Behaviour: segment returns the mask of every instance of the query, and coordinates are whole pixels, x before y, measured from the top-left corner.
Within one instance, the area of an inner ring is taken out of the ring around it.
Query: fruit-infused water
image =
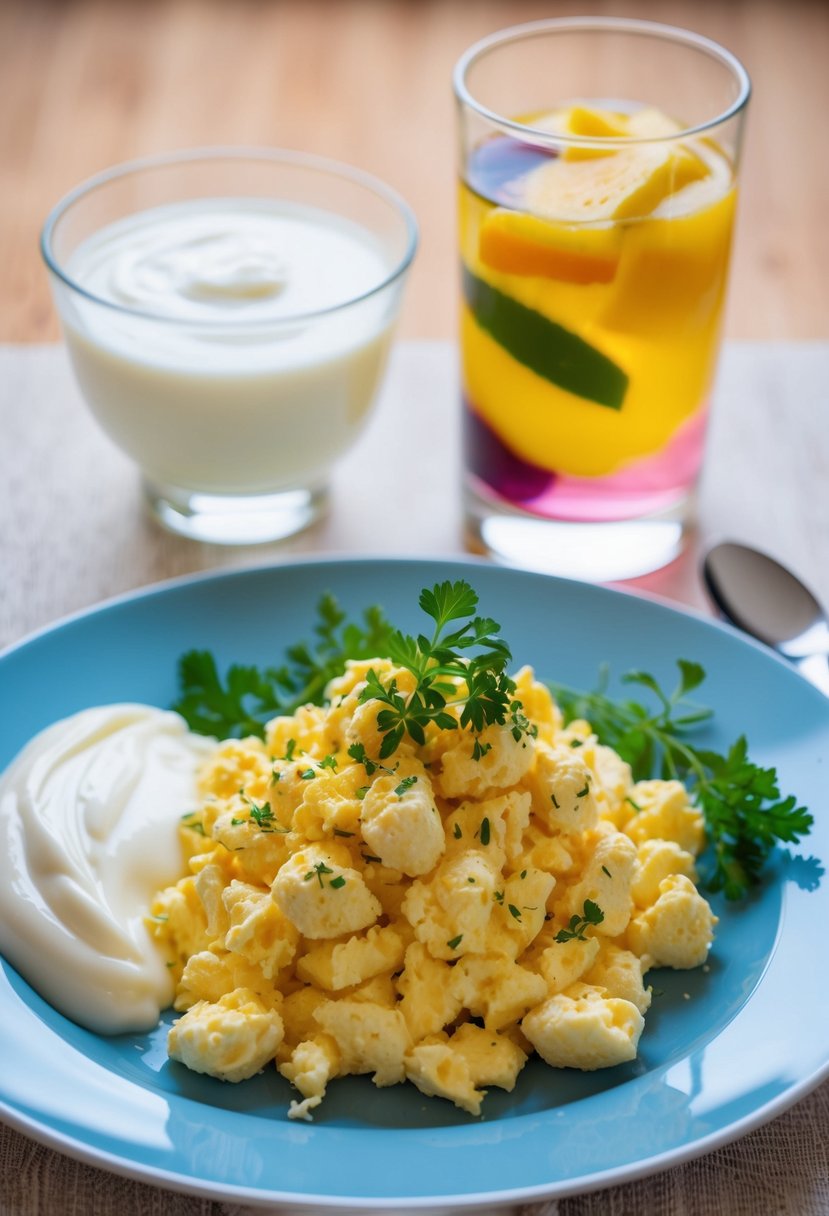
[[[473,493],[553,521],[607,522],[667,513],[687,499],[701,465],[708,397],[718,344],[735,204],[734,172],[729,158],[713,140],[682,135],[682,126],[658,110],[578,103],[519,120],[553,137],[542,147],[528,129],[527,141],[495,132],[469,154],[460,193],[462,274],[462,343],[466,461]]]

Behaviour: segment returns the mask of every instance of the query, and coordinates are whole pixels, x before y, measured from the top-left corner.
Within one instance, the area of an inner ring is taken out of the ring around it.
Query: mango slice
[[[614,278],[619,261],[621,244],[618,230],[612,225],[597,227],[577,227],[560,224],[497,207],[485,216],[480,228],[478,253],[481,262],[492,270],[518,275],[537,275],[560,281],[579,284],[608,283]]]
[[[536,118],[532,125],[558,134],[594,138],[623,138],[628,135],[627,116],[613,111],[575,104]],[[599,158],[609,155],[610,149],[566,145],[560,153],[563,160],[581,160]]]
[[[607,156],[580,161],[556,159],[531,172],[526,178],[525,201],[528,209],[538,215],[566,223],[599,223],[647,216],[668,196],[707,174],[705,163],[686,149],[667,150],[660,145],[637,145]]]

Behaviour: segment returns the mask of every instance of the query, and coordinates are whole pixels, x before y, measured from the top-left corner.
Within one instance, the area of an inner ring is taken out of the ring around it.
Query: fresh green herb
[[[508,904],[508,909],[511,915],[517,920],[521,920],[521,912],[516,906],[512,904]]]
[[[589,785],[587,782],[580,791],[576,793],[576,798],[581,799],[585,797],[589,794]]]
[[[475,884],[476,883],[476,879],[472,876],[468,876],[467,881],[467,882],[471,884]]]
[[[316,778],[316,771],[312,768],[309,767],[298,774],[299,778],[303,780],[310,780]]]
[[[274,833],[287,834],[288,829],[282,827],[276,819],[268,802],[258,805],[240,791],[242,797],[248,806],[250,821],[254,822],[262,833]]]
[[[248,822],[244,819],[240,818],[232,817],[231,822],[231,826],[238,826]]]
[[[320,888],[323,888],[323,876],[333,873],[333,870],[324,863],[320,861],[310,870],[304,876],[304,881],[311,881],[316,875]]]
[[[585,931],[588,926],[595,926],[602,923],[604,919],[604,913],[598,905],[590,900],[584,900],[582,917],[575,914],[571,917],[567,928],[559,930],[554,940],[559,943],[565,943],[571,940],[586,941]]]
[[[587,718],[601,742],[615,749],[631,766],[635,781],[656,777],[683,781],[704,816],[709,846],[701,860],[704,882],[710,891],[723,891],[728,899],[738,899],[760,880],[762,869],[777,842],[796,843],[810,830],[814,818],[793,796],[781,797],[776,769],[764,769],[750,760],[746,738],[742,735],[724,754],[688,743],[688,734],[711,720],[712,712],[687,698],[706,678],[702,665],[680,658],[678,684],[667,694],[651,674],[634,670],[623,677],[623,683],[645,689],[656,701],[655,709],[632,699],[614,700],[606,693],[608,674],[604,669],[597,690],[585,694],[556,684],[550,687],[567,720]]]
[[[480,839],[482,845],[487,846],[490,842],[491,831],[490,830],[490,822],[488,817],[484,817],[481,822],[480,831]]]
[[[296,739],[291,738],[287,741],[286,750],[283,759],[288,762],[293,760],[297,745]]]
[[[378,856],[366,853],[361,853],[362,858],[367,862],[372,863],[378,863],[382,864],[381,858]]]
[[[520,872],[520,879],[525,879],[527,874],[527,870],[525,869]]]
[[[190,830],[204,837],[206,834],[203,824],[200,820],[195,818],[198,812],[188,812],[181,817],[184,826]]]
[[[604,865],[602,865],[601,869],[608,878],[612,878],[612,875],[608,868]]]
[[[571,749],[579,748],[583,746],[583,740],[579,739],[571,739],[569,745]]]
[[[459,823],[456,822],[453,826],[453,835],[455,839],[461,839],[462,835],[462,830]]]
[[[336,771],[338,763],[336,756],[332,754],[328,754],[319,763],[319,767],[322,769],[331,769],[332,771]]]
[[[362,801],[364,799],[370,788],[367,784],[364,786],[360,787],[356,790],[355,795],[358,799]]]
[[[448,947],[453,950],[456,950],[460,944],[463,938],[463,934],[461,934],[451,939],[446,943]]]
[[[637,813],[641,813],[642,809],[641,805],[637,803],[634,799],[629,796],[626,796],[625,801],[630,804]]]
[[[512,723],[511,732],[515,741],[519,741],[525,736],[536,738],[539,730],[528,718],[520,702],[516,700],[511,702],[510,709],[510,719]]]
[[[338,889],[342,888],[346,883],[346,878],[342,875],[338,875],[338,876],[330,880],[329,885],[331,888]]]
[[[555,808],[556,809],[560,809],[560,805],[555,795],[556,794],[551,794],[551,800]]]
[[[394,792],[398,797],[402,797],[417,781],[417,775],[411,775],[404,778],[396,787]]]
[[[271,775],[271,784],[274,785],[278,783],[281,779],[282,775],[281,771],[273,767]]]
[[[488,742],[484,744],[481,743],[479,738],[476,737],[474,742],[472,756],[473,760],[478,761],[484,757],[492,748],[492,743]]]
[[[348,755],[356,762],[363,765],[368,776],[372,776],[375,772],[380,771],[389,775],[394,775],[397,766],[390,768],[376,761],[371,760],[367,755],[364,745],[358,742],[351,745],[348,749]]]
[[[179,661],[179,696],[174,706],[194,732],[222,738],[253,735],[263,738],[265,722],[278,715],[290,715],[306,703],[321,703],[329,680],[343,673],[347,659],[366,659],[389,653],[391,627],[378,606],[364,611],[361,624],[346,621],[346,615],[332,595],[324,594],[318,603],[314,642],[294,645],[287,651],[285,663],[281,667],[261,669],[245,665],[232,665],[222,679],[213,655],[209,651],[190,650]]]
[[[343,830],[339,828],[335,827],[333,831],[334,836],[349,838],[354,836],[354,832]]]
[[[504,896],[504,891],[495,891],[493,894],[495,901],[500,904],[503,904]]]
[[[460,728],[479,733],[490,723],[503,724],[511,714],[515,729],[521,731],[520,704],[512,697],[516,687],[505,671],[512,654],[504,641],[498,636],[501,627],[491,619],[475,615],[479,597],[466,581],[443,582],[421,592],[419,606],[435,623],[431,637],[421,634],[416,637],[393,631],[385,654],[415,677],[415,689],[407,696],[400,692],[395,678],[386,684],[374,670],[368,672],[360,702],[376,701],[381,705],[376,722],[382,737],[380,760],[392,755],[406,734],[417,744],[425,744],[425,730],[430,724],[448,730]],[[449,626],[457,621],[465,622],[454,629]],[[460,709],[457,718],[450,709]]]

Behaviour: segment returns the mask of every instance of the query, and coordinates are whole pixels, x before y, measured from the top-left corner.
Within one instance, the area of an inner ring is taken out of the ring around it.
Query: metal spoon
[[[792,661],[801,673],[829,696],[829,619],[812,592],[792,573],[768,555],[739,543],[723,542],[711,548],[703,560],[703,576],[709,594],[724,616],[740,628]]]

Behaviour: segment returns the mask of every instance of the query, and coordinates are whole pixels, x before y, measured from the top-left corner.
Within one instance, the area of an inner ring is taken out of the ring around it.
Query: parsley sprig
[[[286,661],[281,666],[261,669],[254,666],[233,664],[222,680],[213,654],[203,650],[189,650],[179,661],[179,697],[173,706],[195,732],[220,738],[254,736],[263,738],[265,722],[278,715],[292,715],[302,704],[322,702],[324,690],[329,681],[343,672],[347,659],[370,659],[387,653],[392,629],[379,606],[364,610],[361,623],[349,622],[334,596],[326,592],[318,602],[314,642],[296,644],[286,651]]]
[[[712,711],[687,699],[706,677],[702,665],[682,659],[678,661],[679,680],[672,692],[666,693],[652,674],[631,670],[621,681],[649,691],[656,707],[631,699],[614,700],[607,695],[608,670],[602,670],[598,689],[586,693],[553,683],[550,688],[567,720],[587,718],[600,741],[616,750],[631,766],[635,781],[651,778],[677,779],[687,786],[704,817],[709,846],[701,859],[706,887],[713,892],[722,891],[728,899],[739,899],[760,879],[761,871],[777,842],[796,843],[809,831],[814,819],[793,795],[781,797],[776,769],[765,769],[750,761],[746,736],[740,736],[724,754],[688,742],[689,733],[712,718]]]
[[[441,729],[468,729],[477,734],[490,724],[510,721],[516,739],[531,728],[514,696],[515,685],[505,671],[512,655],[506,643],[499,636],[500,626],[490,618],[476,615],[478,596],[469,584],[462,580],[454,582],[445,581],[421,592],[418,606],[435,622],[431,636],[420,634],[415,637],[395,630],[391,633],[385,655],[416,678],[412,692],[403,694],[395,678],[385,683],[377,671],[369,670],[361,702],[378,701],[382,707],[377,716],[377,727],[382,736],[379,757],[383,761],[395,752],[406,734],[417,744],[425,743],[427,727],[433,724]],[[458,718],[450,710],[451,706],[461,708]]]

